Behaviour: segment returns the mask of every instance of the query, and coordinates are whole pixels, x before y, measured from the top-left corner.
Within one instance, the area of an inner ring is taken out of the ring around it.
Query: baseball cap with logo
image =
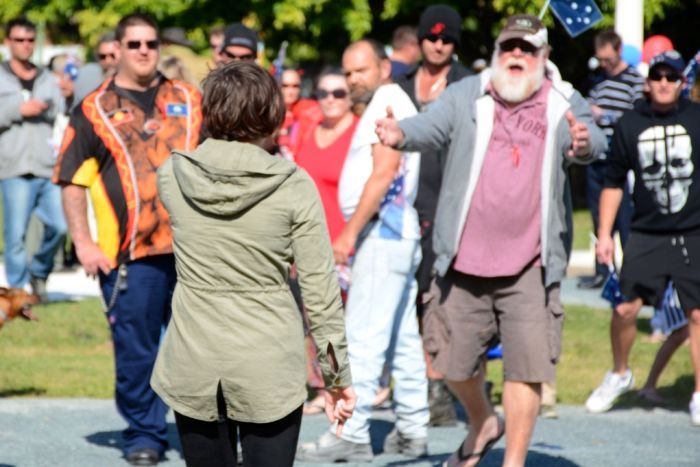
[[[662,65],[669,67],[679,74],[683,73],[685,65],[684,61],[680,53],[674,50],[670,50],[661,53],[654,56],[650,62],[649,67],[649,72],[656,67]]]
[[[425,9],[421,15],[418,27],[418,37],[419,41],[432,38],[440,38],[444,41],[453,43],[459,47],[461,40],[461,18],[458,12],[451,7],[446,5],[439,4],[437,5],[432,5]]]
[[[224,40],[221,47],[224,48],[228,46],[239,46],[247,48],[253,52],[257,52],[258,34],[253,30],[240,23],[234,23],[226,28],[224,35]]]
[[[505,26],[499,35],[496,41],[497,45],[505,41],[512,39],[519,39],[524,40],[537,48],[540,48],[548,43],[548,37],[547,30],[542,23],[537,17],[530,15],[521,14],[511,16],[508,18]]]

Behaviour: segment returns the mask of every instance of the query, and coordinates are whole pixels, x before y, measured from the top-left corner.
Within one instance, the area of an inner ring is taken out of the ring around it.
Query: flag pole
[[[548,7],[549,7],[550,3],[551,0],[547,0],[541,10],[539,14],[539,19],[542,20],[546,12]]]

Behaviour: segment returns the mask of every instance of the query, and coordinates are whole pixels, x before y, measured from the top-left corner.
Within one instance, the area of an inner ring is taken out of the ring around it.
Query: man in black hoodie
[[[406,93],[421,112],[425,110],[428,104],[438,98],[445,88],[471,73],[453,57],[460,45],[461,33],[461,18],[457,11],[446,5],[432,5],[425,9],[419,20],[418,33],[419,44],[423,58],[420,63],[404,75],[398,77],[394,80]],[[422,154],[420,166],[418,191],[414,205],[418,213],[421,230],[421,239],[422,261],[416,274],[418,284],[417,311],[423,322],[422,330],[426,352],[431,353],[432,344],[436,338],[433,327],[440,324],[435,318],[423,314],[424,304],[431,299],[427,295],[433,275],[432,271],[435,255],[432,249],[432,226],[435,215],[447,151],[446,147],[435,154]],[[456,416],[452,398],[443,380],[444,376],[433,369],[429,358],[426,358],[429,383],[430,426],[451,426],[456,424]]]
[[[612,264],[613,255],[612,226],[623,195],[623,189],[627,171],[633,169],[636,181],[633,196],[635,209],[621,273],[620,286],[625,301],[615,308],[611,325],[611,336],[614,364],[613,371],[607,373],[603,382],[587,400],[586,407],[590,412],[599,413],[609,410],[617,397],[633,387],[634,379],[628,365],[628,358],[636,333],[636,317],[643,304],[655,306],[660,302],[669,279],[673,281],[682,307],[688,316],[692,359],[695,372],[695,387],[690,407],[693,425],[700,425],[700,267],[700,121],[700,105],[679,97],[685,80],[683,76],[684,61],[676,51],[667,51],[652,58],[647,81],[649,99],[638,101],[634,109],[623,115],[615,128],[605,186],[600,198],[600,223],[598,234],[597,257],[601,263]]]

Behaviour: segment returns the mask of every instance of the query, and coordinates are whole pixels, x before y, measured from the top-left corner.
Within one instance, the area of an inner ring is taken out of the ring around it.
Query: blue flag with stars
[[[571,37],[575,37],[592,27],[597,23],[602,20],[602,14],[594,0],[551,0],[550,7],[563,26]]]

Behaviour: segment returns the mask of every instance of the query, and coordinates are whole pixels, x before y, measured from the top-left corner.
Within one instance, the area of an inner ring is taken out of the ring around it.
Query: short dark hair
[[[600,32],[595,36],[594,41],[594,45],[595,49],[599,49],[609,44],[616,50],[620,50],[622,44],[622,40],[620,36],[612,29],[607,29]]]
[[[371,49],[376,58],[377,62],[389,59],[383,44],[377,40],[372,38],[362,38],[350,44],[345,50],[345,53],[355,48],[360,44],[365,43],[370,46]]]
[[[212,70],[203,82],[203,96],[202,109],[204,125],[212,138],[230,141],[253,142],[272,135],[281,127],[286,111],[283,97],[278,84],[272,76],[256,64],[242,61],[237,61]]]
[[[20,27],[28,30],[34,32],[36,31],[36,25],[25,17],[26,16],[22,16],[9,21],[5,27],[5,37],[8,38],[10,37],[11,30],[16,27]]]
[[[97,42],[96,47],[97,48],[104,43],[107,43],[116,41],[116,35],[114,31],[108,31],[100,36]]]
[[[392,36],[391,45],[394,50],[400,50],[411,44],[418,44],[417,28],[410,26],[400,26],[394,31]]]
[[[208,35],[209,37],[216,36],[224,36],[225,32],[225,25],[216,25],[209,30],[209,34]]]
[[[115,29],[115,40],[120,41],[124,38],[127,27],[138,26],[143,25],[152,27],[158,35],[159,29],[154,19],[149,15],[141,13],[134,13],[123,17],[122,18],[117,25]]]

